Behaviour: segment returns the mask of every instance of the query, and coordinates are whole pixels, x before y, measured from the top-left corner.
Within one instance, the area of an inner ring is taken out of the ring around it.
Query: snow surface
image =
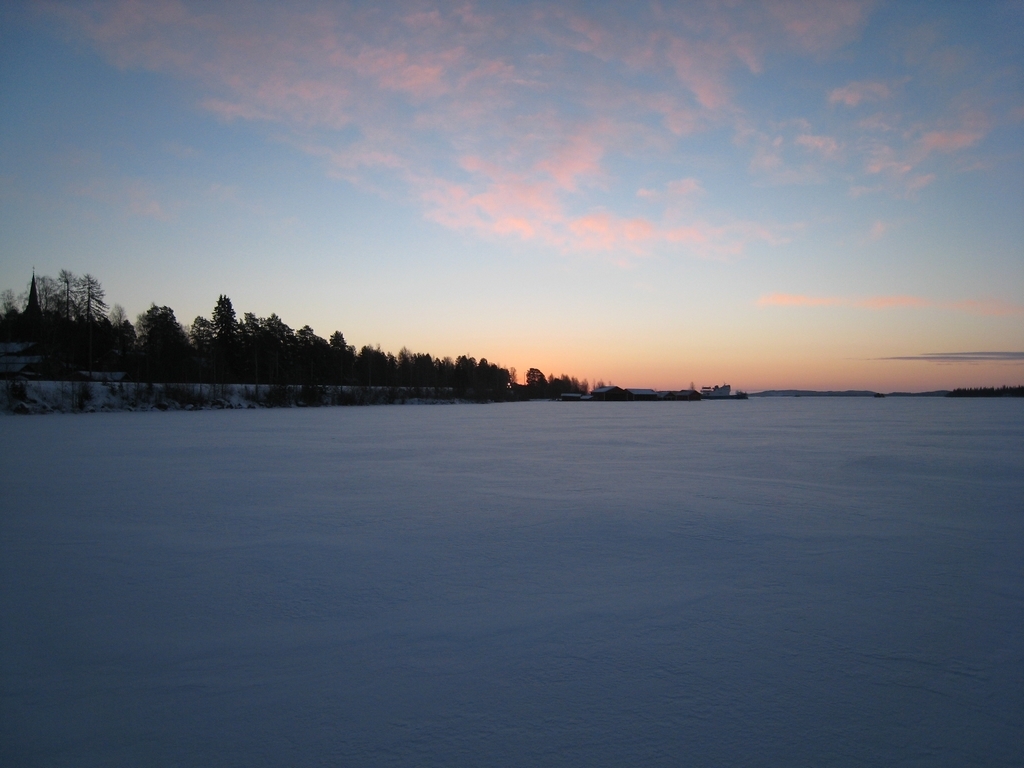
[[[1024,755],[1024,400],[806,399],[691,403],[565,403],[83,414],[0,417],[0,764],[22,766],[263,765],[452,766],[531,765],[1021,766]]]

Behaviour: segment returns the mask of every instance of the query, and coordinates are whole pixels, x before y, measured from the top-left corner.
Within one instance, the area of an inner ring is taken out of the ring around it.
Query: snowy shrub
[[[27,398],[26,386],[24,380],[13,379],[8,381],[7,389],[8,401],[12,402],[16,400],[23,401]]]
[[[84,410],[93,397],[93,394],[89,382],[82,382],[75,388],[74,395],[74,399],[75,407],[79,410]]]

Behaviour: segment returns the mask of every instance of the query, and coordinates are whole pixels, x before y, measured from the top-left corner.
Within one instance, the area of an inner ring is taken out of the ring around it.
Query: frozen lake
[[[1020,766],[1024,761],[1024,400],[799,399],[707,403],[510,404],[0,417],[0,764],[24,766],[239,765],[565,766],[740,765]]]

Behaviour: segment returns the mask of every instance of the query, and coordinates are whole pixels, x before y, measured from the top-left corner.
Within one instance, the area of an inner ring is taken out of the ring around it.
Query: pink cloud
[[[811,53],[818,53],[836,48],[853,40],[863,28],[873,3],[869,0],[833,0],[828,3],[820,3],[813,0],[771,0],[765,3],[772,17],[780,21],[787,35],[800,48]]]
[[[698,180],[693,178],[684,178],[679,180],[671,181],[667,186],[667,192],[671,195],[677,197],[688,197],[704,193],[704,189]]]
[[[598,24],[580,15],[576,14],[568,18],[567,25],[570,30],[578,36],[575,46],[578,50],[593,52],[607,49],[608,39],[608,31]]]
[[[854,82],[840,88],[836,88],[829,93],[829,103],[834,104],[841,103],[848,107],[855,107],[864,102],[888,99],[892,93],[886,84],[879,82],[873,82],[863,81],[861,82]]]
[[[921,174],[909,178],[906,185],[908,192],[912,194],[929,185],[936,180],[936,174]]]
[[[462,158],[461,164],[463,168],[481,178],[482,184],[476,184],[478,192],[467,185],[455,184],[436,178],[421,180],[421,198],[429,205],[427,217],[452,229],[469,229],[499,235],[516,235],[524,239],[542,238],[551,244],[564,245],[564,237],[557,231],[566,223],[566,216],[556,196],[556,185],[551,182],[533,181],[474,156]]]
[[[380,87],[407,93],[418,98],[438,97],[448,91],[449,87],[443,78],[465,53],[458,48],[434,54],[421,55],[414,57],[405,51],[379,48],[362,50],[354,60],[355,71],[360,75],[373,79]]]
[[[258,109],[250,105],[213,98],[206,98],[201,103],[202,107],[226,122],[230,122],[237,119],[260,120],[268,120],[273,119],[272,114]]]
[[[577,135],[570,138],[566,143],[554,150],[553,154],[538,162],[537,168],[549,174],[565,190],[577,190],[577,178],[598,176],[603,173],[600,162],[604,153],[604,147],[587,135]]]
[[[673,67],[678,78],[694,95],[699,105],[713,111],[722,109],[731,101],[731,90],[726,84],[722,65],[718,60],[722,52],[709,46],[697,44],[679,39],[673,39],[666,56]]]
[[[633,94],[633,101],[641,110],[648,110],[661,116],[663,124],[673,135],[678,137],[691,135],[698,132],[707,123],[701,110],[682,104],[676,96],[671,94],[641,94]]]
[[[773,137],[762,136],[757,143],[754,154],[750,164],[751,171],[758,172],[772,172],[782,168],[785,164],[781,154],[784,138],[780,136]]]
[[[871,309],[881,309],[907,307],[914,308],[924,308],[936,306],[934,302],[918,297],[902,295],[897,295],[893,296],[881,296],[873,297],[853,302],[852,306]]]
[[[695,178],[672,179],[679,170],[654,175],[636,195],[664,209],[643,219],[607,207],[619,183],[635,189],[641,177],[629,178],[624,166],[655,168],[679,154],[681,139],[743,119],[732,80],[737,69],[759,74],[774,50],[821,53],[842,45],[861,30],[867,5],[850,0],[822,9],[813,3],[778,0],[761,5],[695,4],[657,10],[569,14],[558,8],[488,7],[489,19],[471,5],[406,7],[400,11],[337,5],[286,7],[258,5],[225,12],[224,6],[101,0],[90,6],[53,4],[43,7],[68,23],[118,66],[147,68],[194,80],[203,91],[198,103],[222,120],[275,122],[275,138],[323,159],[327,173],[374,191],[400,189],[421,205],[424,216],[448,227],[548,244],[563,250],[621,250],[638,256],[678,249],[705,258],[734,258],[754,243],[783,243],[779,228],[718,214],[708,222],[695,214],[703,189]],[[816,166],[787,167],[783,152],[797,146],[827,159],[840,154],[845,144],[835,137],[816,135],[808,124],[797,138],[773,136],[757,147],[753,166],[781,181],[816,180]]]
[[[827,158],[834,158],[838,153],[840,148],[838,143],[833,137],[804,134],[796,137],[795,143],[807,149],[815,152]]]
[[[972,146],[980,140],[985,134],[974,131],[932,131],[923,135],[919,143],[923,152],[928,153],[933,151],[946,152],[952,152]]]
[[[869,174],[889,173],[902,176],[912,171],[914,166],[900,155],[893,147],[882,144],[878,144],[869,152],[866,169]]]
[[[863,118],[856,123],[856,126],[864,130],[881,133],[886,133],[895,130],[894,121],[893,116],[880,113]]]
[[[769,228],[741,222],[728,225],[712,225],[699,221],[685,226],[643,217],[624,217],[607,210],[578,214],[570,213],[559,195],[565,192],[555,181],[541,177],[532,180],[477,157],[462,158],[462,168],[478,177],[478,182],[471,186],[448,183],[441,179],[425,180],[421,197],[428,205],[428,218],[451,229],[476,231],[488,235],[538,241],[565,251],[617,254],[616,262],[625,263],[625,257],[641,257],[669,246],[682,246],[693,255],[702,258],[722,259],[740,256],[752,242],[778,244],[785,239]]]
[[[881,192],[884,188],[879,185],[874,186],[854,185],[849,188],[849,196],[855,199],[870,194]]]
[[[704,194],[705,190],[697,179],[689,177],[668,182],[665,187],[664,191],[644,188],[637,190],[636,196],[643,199],[655,201],[660,200],[674,201],[689,200]]]
[[[832,306],[846,304],[846,300],[833,297],[818,297],[796,294],[775,293],[760,297],[756,303],[758,307],[775,306]]]
[[[989,117],[980,113],[970,113],[959,117],[960,127],[955,129],[925,130],[918,126],[903,133],[904,143],[900,145],[895,135],[891,135],[888,143],[873,140],[866,143],[865,171],[871,175],[882,174],[888,176],[894,188],[904,197],[913,198],[917,192],[937,180],[938,175],[935,171],[921,172],[920,167],[929,161],[935,165],[934,154],[952,154],[974,146],[987,135],[989,128]],[[959,170],[964,170],[962,163]]]

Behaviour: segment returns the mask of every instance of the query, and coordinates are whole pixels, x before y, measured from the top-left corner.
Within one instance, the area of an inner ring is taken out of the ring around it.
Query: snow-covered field
[[[1024,400],[801,399],[697,403],[520,404],[0,416],[0,764],[14,766],[266,765],[557,766],[741,765],[1020,766],[1024,761]]]

